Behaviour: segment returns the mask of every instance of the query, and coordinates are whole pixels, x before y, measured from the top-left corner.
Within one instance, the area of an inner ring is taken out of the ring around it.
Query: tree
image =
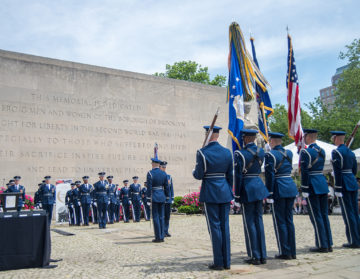
[[[165,73],[156,73],[153,75],[158,76],[170,78],[189,81],[218,86],[224,87],[226,83],[226,77],[221,75],[216,75],[213,80],[210,80],[210,76],[208,72],[208,67],[203,67],[197,63],[193,61],[179,61],[181,62],[176,62],[172,65],[166,64],[166,69]]]

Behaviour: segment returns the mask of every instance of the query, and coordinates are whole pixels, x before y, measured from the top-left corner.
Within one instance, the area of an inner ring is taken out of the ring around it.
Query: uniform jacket
[[[247,203],[262,200],[268,197],[269,193],[262,180],[260,177],[262,163],[263,163],[265,154],[263,149],[256,146],[255,143],[248,143],[244,149],[235,151],[234,155],[235,175],[235,195],[236,201],[240,201],[243,203]],[[253,155],[257,153],[257,156]]]
[[[128,187],[123,187],[122,189],[121,187],[120,194],[120,202],[124,205],[128,205],[131,200],[131,198],[129,194],[130,194],[130,188]]]
[[[40,195],[42,204],[48,205],[52,205],[55,204],[56,200],[56,188],[53,184],[43,184],[40,188]],[[50,185],[50,189],[49,186],[49,185]]]
[[[150,170],[147,175],[147,200],[150,201],[158,203],[165,203],[166,199],[169,199],[169,194],[168,181],[166,173],[162,171],[158,168],[153,168],[155,169]]]
[[[140,193],[141,189],[141,185],[139,184],[133,184],[135,183],[131,184],[129,188],[130,188],[130,193],[131,199],[133,202],[140,201],[141,199]]]
[[[116,185],[114,184],[110,184],[110,183],[108,184],[109,188],[109,197],[110,203],[115,204],[116,204],[116,198],[115,193],[116,195],[115,191],[116,193]]]
[[[141,190],[141,198],[144,204],[145,203],[147,202],[147,187],[143,187]]]
[[[94,186],[94,192],[95,198],[97,203],[108,203],[109,199],[108,198],[109,191],[108,182],[104,180],[102,184],[101,181],[96,182],[93,186]]]
[[[73,189],[71,189],[66,192],[65,201],[65,205],[68,205],[66,206],[71,207],[73,204]]]
[[[39,189],[35,192],[34,197],[34,203],[37,207],[41,202],[40,191]]]
[[[357,172],[357,163],[355,155],[346,145],[342,144],[332,151],[332,162],[335,178],[335,192],[350,191],[358,191],[358,186],[357,181],[355,176]]]
[[[222,146],[217,142],[210,142],[207,146],[197,151],[196,160],[196,165],[193,174],[194,178],[202,181],[200,193],[200,202],[213,203],[221,204],[230,202],[233,198],[233,193],[232,189],[233,185],[233,163],[231,151]]]
[[[327,194],[329,191],[327,182],[325,176],[323,175],[323,171],[325,160],[325,151],[319,147],[316,143],[311,143],[307,149],[303,149],[300,153],[301,175],[301,187],[302,191],[311,194],[316,194],[318,195],[323,194]]]
[[[24,205],[25,199],[25,187],[21,185],[15,186],[17,185],[13,185],[8,188],[8,192],[19,193],[21,193],[18,200],[18,207],[22,207]]]
[[[269,192],[269,198],[279,199],[280,198],[295,198],[298,193],[297,188],[295,183],[291,177],[292,165],[292,161],[293,155],[290,150],[286,150],[280,145],[274,147],[271,151],[265,154],[265,178],[266,186]]]
[[[170,198],[166,200],[166,203],[172,203],[174,200],[174,196],[173,181],[171,175],[167,174],[168,183],[169,187],[169,196]]]
[[[73,191],[72,195],[73,201],[73,203],[75,207],[79,207],[79,203],[81,203],[81,200],[80,187],[78,188],[76,188],[71,191]]]
[[[116,204],[119,205],[120,205],[120,196],[121,190],[117,188],[115,192]]]
[[[90,184],[83,184],[78,188],[80,196],[80,200],[81,204],[91,204],[92,200],[91,193],[93,190],[93,186]]]

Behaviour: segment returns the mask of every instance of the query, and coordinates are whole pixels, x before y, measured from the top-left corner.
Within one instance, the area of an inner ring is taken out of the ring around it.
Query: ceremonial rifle
[[[203,146],[201,147],[205,147],[208,144],[212,134],[213,134],[213,129],[214,127],[219,113],[220,107],[218,107],[216,112],[214,116],[211,124],[210,127],[206,133],[205,140],[204,138]]]
[[[359,120],[350,136],[346,142],[345,146],[346,145],[349,149],[354,139],[358,129],[360,126],[360,120]]]

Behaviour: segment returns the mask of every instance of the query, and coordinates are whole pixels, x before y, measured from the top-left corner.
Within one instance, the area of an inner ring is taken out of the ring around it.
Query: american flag
[[[288,35],[288,58],[287,60],[288,64],[287,81],[286,83],[288,91],[288,97],[287,95],[288,105],[288,129],[289,137],[295,140],[295,144],[299,149],[304,147],[303,136],[303,130],[301,124],[301,113],[299,93],[299,87],[298,76],[296,71],[296,67],[293,50],[292,43],[290,35]]]

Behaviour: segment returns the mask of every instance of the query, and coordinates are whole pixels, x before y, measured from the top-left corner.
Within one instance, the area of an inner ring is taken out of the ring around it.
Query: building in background
[[[320,90],[320,98],[322,102],[328,109],[332,109],[336,98],[335,93],[336,86],[340,78],[342,73],[348,68],[348,65],[347,65],[337,68],[335,74],[331,77],[332,84],[331,86],[321,89]]]

